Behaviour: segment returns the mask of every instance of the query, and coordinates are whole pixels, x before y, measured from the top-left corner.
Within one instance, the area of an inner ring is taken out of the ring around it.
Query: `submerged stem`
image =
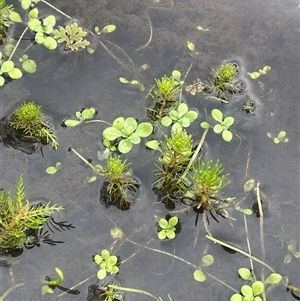
[[[108,287],[116,290],[123,291],[131,292],[136,293],[143,294],[148,296],[154,299],[155,300],[160,301],[160,299],[156,297],[152,294],[146,291],[134,288],[122,287],[117,285],[109,284],[108,283]]]
[[[74,19],[68,15],[51,4],[44,0],[41,0],[41,2],[42,2],[49,6],[61,14],[70,19]]]
[[[13,56],[21,41],[24,35],[28,29],[28,27],[26,27],[19,38],[13,50],[8,59],[8,61],[11,60],[11,59]]]

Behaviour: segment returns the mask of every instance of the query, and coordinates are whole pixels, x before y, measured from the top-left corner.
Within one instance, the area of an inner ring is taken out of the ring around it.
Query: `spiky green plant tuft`
[[[0,46],[3,42],[3,40],[6,36],[6,32],[9,26],[9,25],[13,23],[14,22],[10,21],[9,16],[10,13],[13,9],[13,5],[8,5],[6,4],[6,0],[0,0]]]

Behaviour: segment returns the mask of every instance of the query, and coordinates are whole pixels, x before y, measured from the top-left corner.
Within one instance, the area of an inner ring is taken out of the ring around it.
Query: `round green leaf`
[[[253,79],[258,79],[256,78],[260,77],[261,74],[258,72],[251,72],[253,73],[248,73],[249,76]]]
[[[202,257],[202,262],[203,266],[209,266],[213,264],[214,263],[214,259],[212,255],[208,254]]]
[[[191,110],[192,111],[188,111],[185,115],[185,117],[186,117],[188,118],[190,122],[192,122],[197,119],[198,115],[199,114],[195,111]]]
[[[123,77],[120,77],[119,80],[121,83],[126,84],[130,82],[125,78]]]
[[[91,118],[96,114],[96,110],[93,108],[87,108],[85,109],[81,112],[80,117],[82,119],[87,119]]]
[[[107,264],[111,266],[117,265],[116,264],[118,260],[117,256],[113,255],[111,256],[107,259]]]
[[[97,255],[94,256],[94,259],[95,263],[100,265],[103,260],[101,256],[97,254]]]
[[[123,129],[125,129],[131,133],[137,128],[137,123],[136,119],[132,117],[129,117],[125,119],[123,127],[125,128]]]
[[[224,141],[229,142],[231,141],[233,136],[232,137],[232,133],[228,130],[224,130],[222,133],[222,139],[223,137]]]
[[[14,49],[14,45],[10,44],[6,44],[8,45],[5,45],[4,50],[4,52],[6,56],[10,56],[10,55]]]
[[[245,208],[247,209],[243,209],[242,212],[246,215],[252,215],[253,211],[251,209]]]
[[[86,180],[88,181],[86,182],[91,183],[97,180],[97,177],[96,176],[92,176]]]
[[[267,278],[265,281],[265,283],[273,284],[277,284],[278,283],[282,280],[282,276],[280,274],[276,273],[271,273]]]
[[[181,103],[178,107],[178,109],[177,109],[180,116],[182,116],[188,112],[188,107],[185,103]]]
[[[230,116],[229,116],[225,118],[223,122],[224,122],[228,129],[234,122],[234,118]]]
[[[117,118],[113,121],[112,126],[120,131],[123,129],[124,125],[124,119],[123,117],[119,117]]]
[[[166,229],[167,228],[169,224],[167,220],[163,218],[161,218],[158,222],[159,226],[163,229]]]
[[[116,139],[121,136],[121,132],[117,129],[114,127],[110,127],[106,128],[103,132],[103,137],[108,140],[111,141],[115,140]]]
[[[43,27],[43,31],[44,33],[49,35],[49,34],[53,32],[53,27],[49,26],[45,27]]]
[[[37,8],[33,8],[35,9],[30,10],[29,14],[28,14],[30,18],[34,18],[32,19],[37,18],[38,18],[38,14],[39,12]]]
[[[43,25],[47,27],[54,27],[54,26],[56,23],[56,19],[54,15],[50,15],[46,17],[43,21]]]
[[[41,21],[40,21],[37,19],[30,19],[27,24],[29,28],[33,31],[37,32],[41,32],[43,29],[41,25]]]
[[[132,148],[133,146],[129,139],[123,139],[125,140],[121,140],[118,146],[118,150],[122,153],[124,154],[129,152]]]
[[[131,143],[135,144],[139,144],[141,141],[141,140],[140,136],[135,133],[133,133],[127,138],[129,139]]]
[[[172,75],[173,78],[178,82],[180,82],[181,74],[181,72],[177,70],[173,70]]]
[[[44,42],[45,38],[44,34],[41,32],[37,32],[35,36],[35,39],[36,43],[41,44]]]
[[[173,120],[177,120],[181,117],[178,111],[175,110],[171,110],[168,115],[169,115],[169,117]]]
[[[202,271],[198,269],[199,270],[195,270],[193,274],[195,280],[200,282],[204,282],[206,280],[206,276],[205,275]]]
[[[250,191],[254,186],[255,180],[253,179],[249,179],[251,180],[246,181],[244,185],[244,192],[246,193]]]
[[[14,62],[10,60],[8,61],[3,62],[3,63],[0,70],[1,70],[2,74],[4,72],[8,72],[12,70],[13,70],[14,66]]]
[[[97,274],[97,276],[99,280],[103,280],[107,275],[107,273],[105,269],[100,269]]]
[[[62,123],[67,127],[74,127],[81,123],[80,121],[71,119],[67,119],[69,120],[66,120]]]
[[[172,133],[178,132],[182,132],[182,127],[180,123],[179,122],[175,122],[177,123],[173,124],[172,129],[171,128]]]
[[[28,59],[24,61],[23,60],[22,67],[26,72],[30,73],[34,73],[36,71],[37,67],[35,61],[31,59]]]
[[[251,279],[252,278],[252,274],[250,270],[246,268],[239,268],[238,271],[239,274],[242,279],[247,280]]]
[[[243,295],[243,296],[248,297],[249,297],[253,296],[253,292],[252,288],[248,285],[244,285],[241,287],[241,291]]]
[[[146,142],[146,147],[150,148],[148,149],[159,150],[160,146],[159,148],[159,142],[156,140],[151,140]]]
[[[166,116],[162,117],[161,121],[160,121],[162,125],[166,127],[171,125],[172,124],[172,120],[169,116]]]
[[[174,231],[172,230],[167,230],[165,231],[168,239],[174,239],[176,235]]]
[[[259,295],[264,291],[264,286],[263,282],[259,281],[254,281],[256,282],[253,282],[251,286],[253,291],[253,294],[254,296]]]
[[[190,120],[186,117],[185,116],[181,118],[183,119],[180,120],[180,122],[181,125],[183,125],[181,126],[186,128],[190,126]]]
[[[158,237],[160,240],[164,240],[167,236],[166,232],[167,231],[163,230],[159,232],[158,233]]]
[[[57,168],[53,166],[51,166],[47,168],[46,171],[47,173],[51,175],[56,173],[57,172]]]
[[[3,86],[5,84],[5,80],[1,75],[0,77],[0,86]]]
[[[206,129],[210,128],[210,124],[207,122],[201,122],[200,126],[204,129]]]
[[[281,139],[285,137],[286,136],[286,132],[284,131],[280,131],[277,137],[279,139]]]
[[[107,249],[103,249],[101,252],[101,255],[102,259],[107,260],[105,259],[109,258],[110,254],[108,250]]]
[[[109,33],[113,32],[116,28],[116,26],[112,24],[108,25],[107,25],[102,29],[102,33]]]
[[[168,222],[169,225],[175,227],[178,223],[178,217],[176,216],[174,216],[170,218]]]
[[[235,294],[231,296],[230,301],[243,301],[243,297],[239,294]]]
[[[42,295],[47,294],[45,293],[49,293],[53,294],[54,293],[53,289],[52,289],[48,286],[50,285],[44,284],[42,287],[41,291]]]
[[[216,124],[218,125],[215,125],[213,129],[215,133],[219,134],[220,133],[224,130],[223,129],[221,125],[220,124]]]
[[[10,78],[15,79],[19,79],[21,78],[23,74],[21,70],[17,68],[13,68],[9,73],[8,71],[8,76],[9,74]]]
[[[257,296],[252,300],[255,301],[262,301],[262,298],[258,296]]]
[[[277,144],[281,141],[276,137],[274,139],[274,143]]]
[[[112,265],[111,273],[115,274],[119,273],[119,268],[118,267],[114,265],[113,267]]]
[[[52,50],[54,50],[57,46],[57,42],[54,38],[50,37],[46,37],[44,40],[44,45],[47,49]]]
[[[19,23],[23,21],[22,20],[20,16],[17,12],[13,11],[10,11],[9,16],[8,16],[11,21]]]
[[[146,137],[150,136],[153,131],[153,127],[151,123],[147,122],[143,122],[139,124],[136,129],[135,133],[141,137]]]
[[[213,118],[214,119],[219,122],[221,123],[223,120],[223,113],[218,109],[213,109],[211,113],[211,114]]]
[[[26,10],[30,7],[31,1],[32,0],[22,0],[21,3],[22,8],[25,10]]]

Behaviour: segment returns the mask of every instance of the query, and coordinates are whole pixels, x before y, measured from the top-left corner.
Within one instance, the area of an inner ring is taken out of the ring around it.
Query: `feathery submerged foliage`
[[[56,204],[50,205],[50,203],[44,204],[40,204],[31,206],[25,195],[25,189],[23,181],[23,175],[21,175],[17,183],[14,198],[11,194],[11,191],[5,192],[0,190],[0,249],[11,249],[23,245],[26,241],[28,237],[34,229],[39,229],[43,227],[43,224],[47,222],[51,215],[55,212],[61,211],[63,207]]]

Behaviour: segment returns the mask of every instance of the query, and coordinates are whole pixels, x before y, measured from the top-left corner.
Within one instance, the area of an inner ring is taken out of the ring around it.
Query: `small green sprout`
[[[213,127],[214,132],[218,134],[222,133],[222,138],[227,142],[231,141],[233,136],[229,129],[229,128],[234,122],[234,118],[231,116],[229,116],[224,119],[223,118],[223,113],[218,109],[213,109],[211,113],[212,116],[215,121],[220,122]],[[212,126],[207,122],[202,122],[201,125],[202,128],[206,129]]]
[[[167,220],[164,218],[159,219],[158,224],[161,229],[158,233],[158,238],[161,240],[163,240],[167,238],[170,239],[170,240],[175,238],[176,234],[176,227],[179,221],[178,217],[174,216]]]
[[[273,140],[275,144],[279,144],[281,142],[286,143],[290,140],[286,137],[286,132],[284,131],[280,131],[277,136],[273,135],[272,133],[268,132],[267,135],[269,138],[273,139]]]
[[[270,66],[266,66],[264,67],[257,72],[257,71],[250,73],[248,71],[248,74],[252,79],[256,79],[262,75],[265,75],[269,70],[270,72],[271,68]]]
[[[103,131],[103,135],[104,139],[103,144],[108,148],[112,142],[120,138],[121,139],[118,143],[118,150],[122,153],[128,153],[132,148],[134,144],[138,144],[141,142],[141,138],[149,136],[153,131],[153,127],[151,123],[147,122],[143,122],[138,124],[135,118],[129,117],[125,119],[122,117],[118,117],[113,121],[112,126],[107,128]]]
[[[194,271],[193,275],[195,280],[199,282],[204,282],[206,280],[206,276],[200,267]],[[214,263],[214,259],[212,255],[208,254],[207,254],[203,256],[201,262],[203,267],[206,267],[212,265]]]
[[[110,255],[109,251],[105,249],[103,250],[102,250],[100,254],[95,255],[94,258],[95,263],[99,265],[100,267],[100,269],[97,274],[98,279],[103,280],[107,275],[107,273],[115,274],[119,273],[118,262],[118,257],[114,255]]]
[[[132,80],[128,81],[130,80],[128,80],[124,77],[120,77],[119,80],[120,82],[124,84],[128,84],[134,86],[138,86],[140,90],[140,91],[144,91],[145,89],[144,85],[137,80],[136,79]]]
[[[115,31],[116,27],[114,24],[108,24],[110,25],[106,25],[100,32],[100,30],[98,26],[95,26],[94,31],[95,29],[95,33],[98,35],[101,35],[102,33],[107,34],[105,33],[110,33],[114,31]]]
[[[64,126],[69,127],[74,127],[79,125],[92,118],[96,116],[97,112],[95,108],[84,108],[83,110],[79,111],[78,110],[75,114],[78,120],[74,119],[66,119],[63,123]]]
[[[55,166],[50,166],[47,168],[46,169],[46,173],[50,175],[52,175],[56,173],[60,168],[61,166],[61,162],[57,162]]]

